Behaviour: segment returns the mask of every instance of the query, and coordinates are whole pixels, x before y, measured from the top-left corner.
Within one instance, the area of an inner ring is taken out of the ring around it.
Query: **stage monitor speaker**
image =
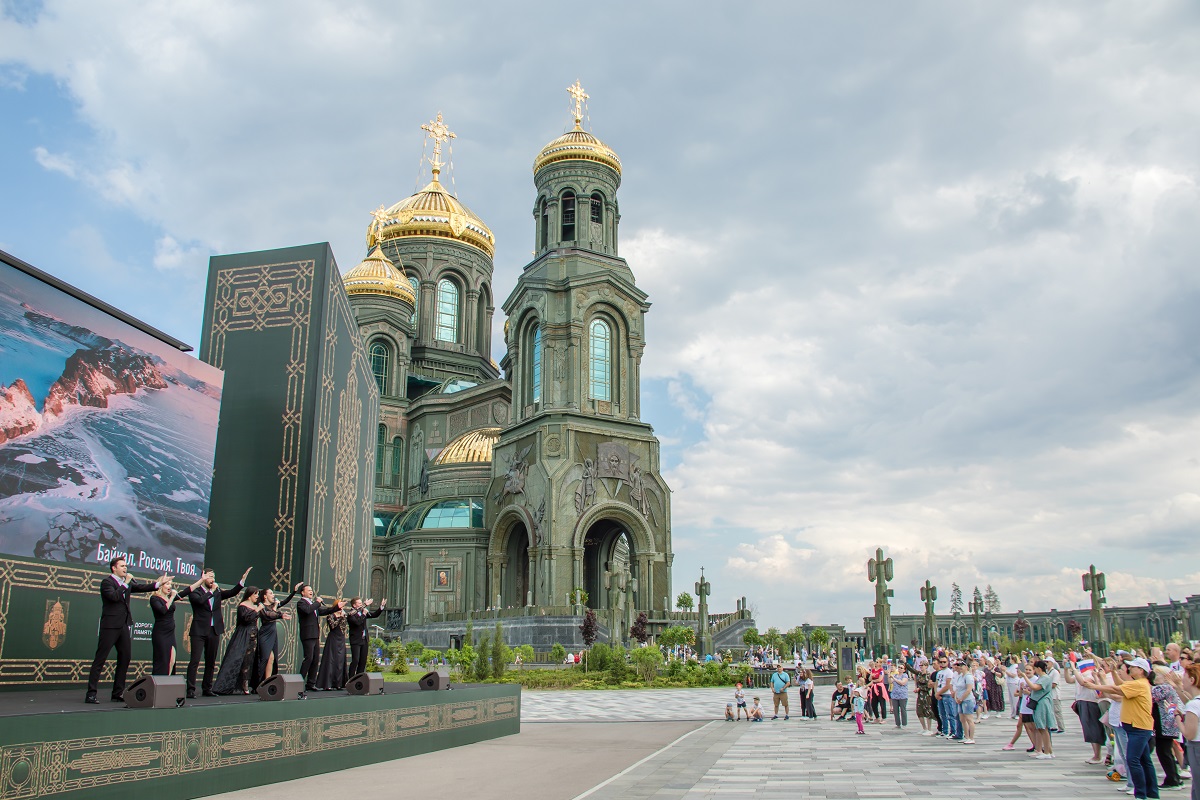
[[[426,673],[420,680],[419,685],[421,690],[429,690],[433,691],[449,689],[449,680],[448,673],[443,670],[437,670]]]
[[[129,686],[124,693],[126,704],[131,708],[171,708],[182,707],[186,701],[186,684],[183,676],[151,675],[138,679]]]
[[[304,677],[298,674],[286,674],[280,673],[265,681],[258,687],[257,692],[262,699],[274,701],[281,700],[297,700],[304,692]]]
[[[382,673],[359,673],[349,679],[346,685],[347,692],[351,695],[384,694],[384,677]]]

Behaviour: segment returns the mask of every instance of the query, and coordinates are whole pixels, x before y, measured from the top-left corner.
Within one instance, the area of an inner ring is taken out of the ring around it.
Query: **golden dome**
[[[437,465],[483,463],[491,463],[493,456],[493,448],[500,436],[501,428],[492,427],[470,431],[455,438],[437,455],[432,464]]]
[[[381,212],[369,227],[367,234],[367,246],[372,247],[380,240],[411,237],[441,237],[455,239],[483,251],[489,258],[493,257],[495,246],[493,234],[483,221],[446,190],[439,181],[435,170],[434,179],[419,192]]]
[[[415,307],[416,299],[412,286],[404,274],[397,269],[377,244],[362,262],[343,276],[343,283],[347,294],[351,296],[371,294],[392,297],[404,300]]]
[[[544,167],[550,164],[566,160],[582,160],[600,163],[610,167],[621,175],[621,161],[613,150],[594,136],[580,128],[577,121],[575,129],[552,141],[543,148],[534,161],[533,170],[535,174]]]

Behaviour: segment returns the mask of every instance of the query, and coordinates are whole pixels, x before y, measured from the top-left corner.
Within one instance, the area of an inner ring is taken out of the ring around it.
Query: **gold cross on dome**
[[[584,101],[590,97],[582,88],[579,79],[573,85],[567,88],[569,95],[573,98],[574,106],[574,118],[576,129],[580,129],[580,124],[583,118],[583,107]]]
[[[373,222],[371,227],[375,238],[376,244],[381,244],[382,240],[382,233],[388,218],[384,205],[381,204],[377,209],[371,212]]]
[[[449,130],[443,121],[443,114],[439,111],[435,120],[421,126],[421,129],[427,132],[427,138],[431,138],[434,142],[433,157],[431,161],[432,172],[435,182],[444,163],[440,159],[442,144],[456,138],[456,134]]]

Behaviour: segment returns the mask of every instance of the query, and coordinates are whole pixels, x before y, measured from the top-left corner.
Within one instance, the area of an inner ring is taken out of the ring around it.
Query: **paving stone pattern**
[[[1091,752],[1083,742],[1076,717],[1068,711],[1069,733],[1055,737],[1056,760],[1035,760],[1025,754],[1026,740],[1013,751],[1002,752],[1016,725],[1008,716],[990,718],[978,725],[975,746],[920,735],[920,725],[910,707],[910,727],[898,731],[892,723],[867,726],[867,735],[856,736],[854,724],[828,720],[829,690],[817,691],[816,706],[827,713],[816,722],[795,717],[762,723],[726,722],[721,718],[731,690],[691,690],[524,693],[522,721],[714,719],[603,784],[579,796],[600,800],[618,798],[800,797],[852,800],[859,798],[1077,798],[1089,795],[1119,797],[1115,785],[1104,779],[1104,767],[1083,764]]]

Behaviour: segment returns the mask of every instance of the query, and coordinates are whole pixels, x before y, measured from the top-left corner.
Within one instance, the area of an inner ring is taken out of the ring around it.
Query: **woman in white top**
[[[1187,761],[1193,777],[1191,791],[1191,800],[1200,800],[1200,695],[1200,664],[1192,663],[1184,667],[1182,695],[1193,697],[1183,708],[1177,711],[1179,719],[1179,727],[1184,738]]]
[[[1023,731],[1033,745],[1036,742],[1032,716],[1028,708],[1028,697],[1031,690],[1030,683],[1033,675],[1031,666],[1026,666],[1024,675],[1018,673],[1013,690],[1013,708],[1017,716],[1017,725],[1013,737],[1003,750],[1013,750]],[[1034,752],[1035,748],[1031,746],[1027,752]]]

